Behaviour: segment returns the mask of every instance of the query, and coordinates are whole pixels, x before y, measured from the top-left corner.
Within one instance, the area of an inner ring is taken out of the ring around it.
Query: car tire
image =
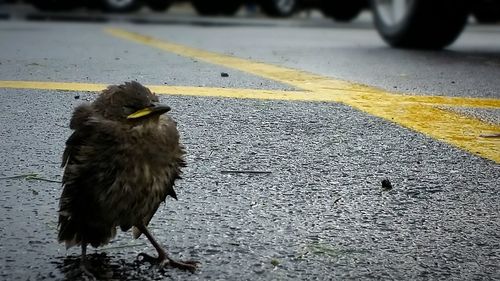
[[[377,31],[388,44],[394,47],[403,48],[430,49],[440,49],[454,42],[462,31],[467,21],[468,13],[467,5],[465,0],[440,0],[430,1],[408,0],[371,0],[371,4]]]
[[[144,3],[140,0],[102,0],[102,2],[101,3],[104,11],[112,13],[123,13],[136,11],[140,9]]]
[[[147,5],[151,10],[160,12],[164,12],[168,10],[172,3],[172,0],[148,0],[147,3]]]
[[[288,17],[294,14],[298,10],[299,4],[298,0],[261,0],[260,5],[262,12],[269,16],[274,17]]]
[[[352,0],[348,1],[338,0],[322,0],[321,5],[320,3],[320,8],[324,15],[332,18],[337,21],[342,22],[348,22],[356,18],[360,13],[367,5],[367,2],[364,0]]]

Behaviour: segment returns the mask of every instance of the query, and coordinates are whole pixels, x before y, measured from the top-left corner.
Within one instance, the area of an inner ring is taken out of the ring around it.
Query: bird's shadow
[[[55,262],[56,268],[63,274],[63,280],[133,280],[155,280],[170,277],[167,270],[153,266],[137,259],[129,261],[111,256],[109,256],[105,253],[98,253],[94,254],[88,254],[87,257],[86,269],[94,276],[90,276],[82,270],[80,256],[72,256],[64,257]]]

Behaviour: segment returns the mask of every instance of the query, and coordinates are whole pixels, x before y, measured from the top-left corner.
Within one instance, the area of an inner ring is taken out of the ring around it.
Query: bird
[[[159,102],[158,96],[135,80],[118,85],[112,85],[103,90],[93,102],[79,105],[74,109],[69,126],[73,131],[67,140],[62,159],[63,177],[62,181],[63,189],[59,200],[58,223],[58,241],[65,244],[67,248],[81,246],[81,264],[83,271],[91,274],[87,268],[86,251],[89,245],[96,248],[108,244],[116,234],[118,226],[122,231],[132,230],[135,240],[144,234],[159,254],[156,258],[142,252],[137,258],[163,266],[168,265],[185,270],[196,271],[197,261],[176,261],[169,256],[166,251],[155,239],[147,227],[159,206],[168,196],[178,199],[173,186],[176,180],[181,178],[182,168],[186,166],[184,148],[181,143],[176,121],[166,114],[172,108]]]

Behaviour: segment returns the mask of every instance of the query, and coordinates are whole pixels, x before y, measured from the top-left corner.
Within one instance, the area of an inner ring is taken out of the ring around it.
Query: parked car
[[[391,46],[401,48],[438,49],[443,48],[453,43],[463,30],[467,22],[469,15],[474,14],[479,21],[498,21],[500,18],[500,0],[436,0],[432,1],[416,0],[371,0],[371,5],[374,17],[376,29],[385,41]]]
[[[288,17],[292,15],[296,12],[306,8],[318,8],[322,10],[325,15],[339,21],[347,21],[351,20],[357,16],[361,10],[368,7],[368,0],[190,0],[191,3],[198,14],[206,16],[223,15],[229,16],[235,14],[244,3],[257,5],[263,13],[271,17]],[[40,10],[49,11],[63,11],[85,6],[85,7],[101,9],[108,12],[122,13],[135,11],[141,8],[145,4],[155,11],[166,11],[173,2],[187,2],[188,0],[74,0],[70,1],[66,0],[27,0]]]
[[[93,9],[100,9],[104,11],[117,13],[132,12],[138,10],[145,4],[155,11],[166,11],[174,0],[70,0],[26,0],[40,10],[47,11],[66,11],[81,7],[87,7]]]
[[[290,16],[297,11],[308,8],[317,8],[321,10],[324,15],[332,18],[337,21],[345,22],[350,21],[357,17],[361,11],[369,7],[369,3],[368,0],[259,0],[258,2],[263,12],[269,16],[276,17],[285,17]]]
[[[393,47],[406,48],[440,49],[454,42],[464,28],[470,15],[474,16],[479,23],[490,23],[500,21],[500,0],[371,0],[254,0],[265,14],[274,17],[286,17],[291,15],[295,12],[305,8],[318,8],[326,15],[337,21],[350,21],[357,17],[360,12],[365,9],[371,9],[373,14],[376,28],[384,40]],[[192,2],[216,3],[215,6],[220,5],[219,10],[229,1],[232,5],[229,10],[235,12],[244,0],[214,0],[210,1],[198,0]]]
[[[364,9],[371,8],[374,18],[375,26],[382,38],[391,46],[401,48],[414,48],[439,49],[447,46],[454,42],[464,28],[470,15],[474,16],[478,22],[485,23],[496,22],[500,20],[500,0],[360,0],[189,0],[200,15],[234,15],[244,3],[251,3],[258,6],[264,13],[272,17],[287,17],[302,9],[309,8],[318,8],[326,15],[338,21],[349,21],[353,19]],[[83,6],[100,9],[110,12],[129,12],[139,9],[145,4],[155,11],[166,11],[172,3],[186,0],[45,0],[25,0],[31,2],[38,8],[42,10],[67,10]]]

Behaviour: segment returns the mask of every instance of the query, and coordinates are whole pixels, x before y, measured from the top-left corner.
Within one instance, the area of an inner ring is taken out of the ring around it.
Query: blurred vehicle
[[[250,4],[258,6],[263,13],[271,17],[288,17],[301,10],[308,8],[319,8],[327,16],[339,21],[349,21],[353,19],[364,9],[368,7],[368,0],[189,0],[88,0],[26,0],[42,11],[66,11],[81,7],[87,7],[93,9],[100,9],[107,12],[122,13],[135,11],[141,8],[145,4],[155,11],[166,11],[173,2],[190,2],[198,14],[205,16],[210,16],[221,15],[230,16],[236,14],[243,4]]]
[[[166,11],[170,6],[173,1],[171,0],[26,0],[38,9],[44,11],[66,11],[81,7],[87,7],[93,9],[100,9],[104,11],[120,13],[137,11],[145,4],[155,11]]]
[[[330,17],[337,21],[345,22],[350,21],[357,17],[362,10],[369,7],[369,3],[368,0],[259,0],[258,2],[263,12],[267,15],[273,17],[287,17],[300,10],[308,8],[317,8],[321,10],[325,16]]]
[[[500,21],[500,0],[358,0],[27,0],[40,10],[62,11],[84,6],[93,9],[99,9],[109,12],[129,12],[137,10],[146,5],[156,11],[166,11],[173,2],[190,2],[198,14],[210,16],[219,15],[231,16],[237,13],[243,4],[258,6],[263,13],[272,17],[287,17],[302,9],[317,8],[321,10],[324,15],[332,18],[337,21],[345,22],[355,19],[363,9],[371,8],[374,17],[375,27],[383,39],[391,46],[401,48],[439,49],[447,46],[454,42],[464,28],[470,15],[474,16],[479,23],[491,23]]]
[[[500,20],[500,0],[436,0],[432,1],[420,0],[371,0],[371,5],[374,17],[376,29],[385,41],[391,46],[401,48],[436,49],[440,49],[449,45],[455,41],[463,30],[467,22],[469,15],[473,14],[479,22],[494,22]]]
[[[318,8],[322,10],[325,15],[333,18],[339,21],[349,21],[356,17],[362,9],[369,7],[368,0],[280,0],[195,0],[191,0],[192,5],[199,14],[208,16],[219,15],[224,15],[228,16],[233,15],[238,11],[243,4],[257,5],[263,13],[268,16],[281,18],[288,17],[301,10],[308,8]]]

